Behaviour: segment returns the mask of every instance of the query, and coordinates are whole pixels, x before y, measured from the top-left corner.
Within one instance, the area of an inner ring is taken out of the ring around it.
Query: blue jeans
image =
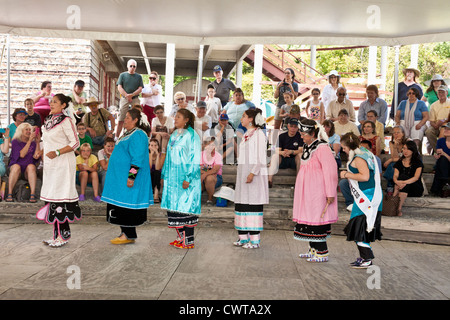
[[[354,203],[354,199],[351,193],[348,179],[341,179],[339,182],[339,184],[340,190],[344,197],[346,206],[348,206]]]

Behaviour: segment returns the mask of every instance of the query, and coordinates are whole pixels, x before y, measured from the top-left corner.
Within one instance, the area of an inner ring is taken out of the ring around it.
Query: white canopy
[[[237,44],[266,44],[271,43],[290,44],[327,45],[335,44],[350,45],[368,45],[387,46],[446,41],[450,40],[450,13],[448,0],[355,0],[351,1],[319,0],[312,1],[300,0],[228,0],[222,1],[200,0],[77,0],[40,1],[27,0],[0,0],[0,32],[28,36],[78,38],[123,41],[133,41],[198,45]]]

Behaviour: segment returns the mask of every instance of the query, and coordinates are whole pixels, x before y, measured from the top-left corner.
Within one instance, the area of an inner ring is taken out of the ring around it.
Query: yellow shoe
[[[119,239],[121,238],[117,237],[109,241],[113,244],[118,244],[116,245],[124,244],[128,244],[135,243],[135,240],[123,239]]]

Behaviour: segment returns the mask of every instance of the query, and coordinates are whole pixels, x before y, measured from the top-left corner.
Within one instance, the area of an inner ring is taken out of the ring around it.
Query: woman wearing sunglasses
[[[147,116],[150,123],[155,116],[156,118],[156,114],[154,113],[154,109],[156,106],[161,104],[162,92],[162,86],[158,83],[159,77],[158,73],[156,71],[152,71],[149,76],[149,84],[144,85],[142,92],[143,101],[142,102],[143,111]]]

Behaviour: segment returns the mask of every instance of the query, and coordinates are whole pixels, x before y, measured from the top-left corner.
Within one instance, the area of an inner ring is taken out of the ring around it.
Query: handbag
[[[400,200],[399,196],[387,195],[385,195],[383,199],[382,215],[387,216],[398,216],[399,211],[398,209],[400,201]]]

